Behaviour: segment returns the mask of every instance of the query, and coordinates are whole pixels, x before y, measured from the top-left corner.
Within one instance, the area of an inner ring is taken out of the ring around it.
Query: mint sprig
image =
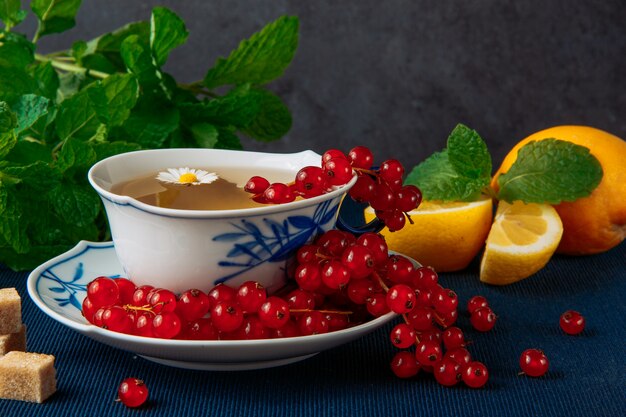
[[[449,136],[447,142],[447,148],[442,151],[432,155],[412,170],[407,177],[406,182],[418,186],[427,200],[455,201],[472,201],[478,199],[485,188],[489,185],[492,166],[491,157],[484,142],[478,133],[464,125],[458,124]]]
[[[491,159],[485,143],[476,132],[462,125],[458,125],[449,136],[446,149],[432,155],[414,168],[407,178],[407,182],[419,186],[426,200],[453,201],[475,201],[482,193],[508,202],[521,201],[528,203],[537,203],[558,204],[565,201],[572,201],[589,195],[601,181],[603,173],[600,163],[590,152],[588,148],[566,141],[550,138],[530,142],[521,147],[516,160],[507,172],[501,174],[497,180],[499,192],[490,188],[491,172]]]
[[[202,80],[182,84],[163,69],[171,52],[187,41],[189,34],[183,20],[172,11],[163,7],[154,7],[149,20],[131,23],[91,40],[76,40],[67,50],[46,54],[38,53],[38,39],[73,28],[81,0],[32,0],[30,6],[39,24],[32,41],[14,30],[27,15],[19,0],[0,0],[0,19],[5,26],[0,33],[0,262],[16,269],[29,269],[75,245],[78,240],[105,240],[111,238],[99,198],[86,181],[86,172],[92,164],[111,155],[139,149],[171,147],[205,147],[227,149],[242,149],[241,136],[263,141],[278,140],[290,129],[292,121],[290,112],[281,99],[267,88],[267,84],[282,75],[292,60],[297,49],[299,24],[298,18],[284,15],[244,40],[225,58],[218,58]]]

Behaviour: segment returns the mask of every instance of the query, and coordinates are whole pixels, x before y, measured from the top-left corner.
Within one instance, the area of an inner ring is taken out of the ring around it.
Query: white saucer
[[[29,295],[37,306],[50,317],[84,335],[107,345],[132,352],[154,362],[175,367],[200,370],[245,370],[266,368],[283,365],[303,360],[323,351],[355,340],[375,330],[393,319],[396,315],[391,313],[354,327],[325,334],[278,339],[231,341],[201,341],[169,340],[136,336],[113,332],[89,324],[81,314],[81,305],[86,293],[86,285],[95,278],[102,275],[112,277],[123,276],[123,270],[118,261],[112,242],[101,243],[81,241],[71,250],[44,263],[30,274],[27,281]]]

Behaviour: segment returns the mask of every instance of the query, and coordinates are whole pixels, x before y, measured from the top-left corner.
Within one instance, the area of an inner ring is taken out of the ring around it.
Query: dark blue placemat
[[[477,261],[462,273],[442,274],[441,282],[456,291],[464,304],[473,294],[485,295],[499,317],[496,327],[489,334],[472,331],[467,316],[460,314],[459,323],[473,343],[468,347],[474,357],[488,365],[491,376],[486,388],[474,390],[461,385],[451,388],[440,387],[430,375],[422,374],[411,380],[398,380],[389,372],[388,363],[395,351],[387,339],[392,323],[360,340],[319,354],[302,362],[264,370],[229,372],[211,372],[184,370],[158,365],[130,353],[102,345],[67,328],[42,313],[29,298],[25,286],[27,274],[0,268],[0,287],[16,287],[23,298],[23,317],[28,329],[28,350],[56,355],[59,391],[42,405],[0,399],[0,416],[194,416],[198,415],[253,416],[360,416],[367,415],[390,416],[506,415],[533,416],[626,416],[626,353],[625,349],[626,243],[606,253],[585,257],[555,256],[547,267],[525,281],[505,287],[485,286],[478,281]],[[144,379],[150,390],[150,400],[146,407],[134,411],[115,401],[117,384],[128,375]],[[552,363],[546,377],[535,379],[518,375],[518,356],[528,347],[543,348]],[[580,310],[587,319],[587,329],[580,336],[566,336],[558,327],[559,315],[567,309]]]

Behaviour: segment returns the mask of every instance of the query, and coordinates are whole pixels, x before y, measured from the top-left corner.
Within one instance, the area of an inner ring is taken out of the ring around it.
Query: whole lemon
[[[609,250],[623,241],[626,236],[626,142],[618,137],[604,131],[592,127],[572,125],[564,125],[550,128],[534,133],[516,144],[504,159],[492,180],[492,187],[497,190],[497,179],[500,174],[507,172],[516,159],[519,149],[527,143],[548,138],[553,138],[571,142],[588,148],[601,164],[603,171],[602,181],[589,196],[570,202],[564,202],[554,206],[563,222],[563,236],[557,249],[558,253],[577,255],[595,254]]]

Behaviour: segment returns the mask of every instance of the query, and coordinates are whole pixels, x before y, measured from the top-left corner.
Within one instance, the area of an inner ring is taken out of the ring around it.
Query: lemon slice
[[[439,272],[457,271],[465,268],[482,248],[492,223],[492,199],[485,196],[482,200],[471,202],[454,202],[446,203],[431,201],[423,201],[417,209],[408,213],[413,223],[407,222],[404,228],[395,232],[391,232],[386,228],[381,232],[385,238],[389,248],[412,258],[424,265],[432,267]],[[369,207],[365,212],[365,216],[368,221],[374,217],[374,211]]]
[[[511,204],[501,201],[498,205],[494,221],[488,236],[480,267],[480,281],[496,285],[506,285],[531,276],[546,265],[555,251],[560,241],[563,231],[562,223],[558,214],[552,206],[544,204],[525,204],[521,202],[515,202]]]

